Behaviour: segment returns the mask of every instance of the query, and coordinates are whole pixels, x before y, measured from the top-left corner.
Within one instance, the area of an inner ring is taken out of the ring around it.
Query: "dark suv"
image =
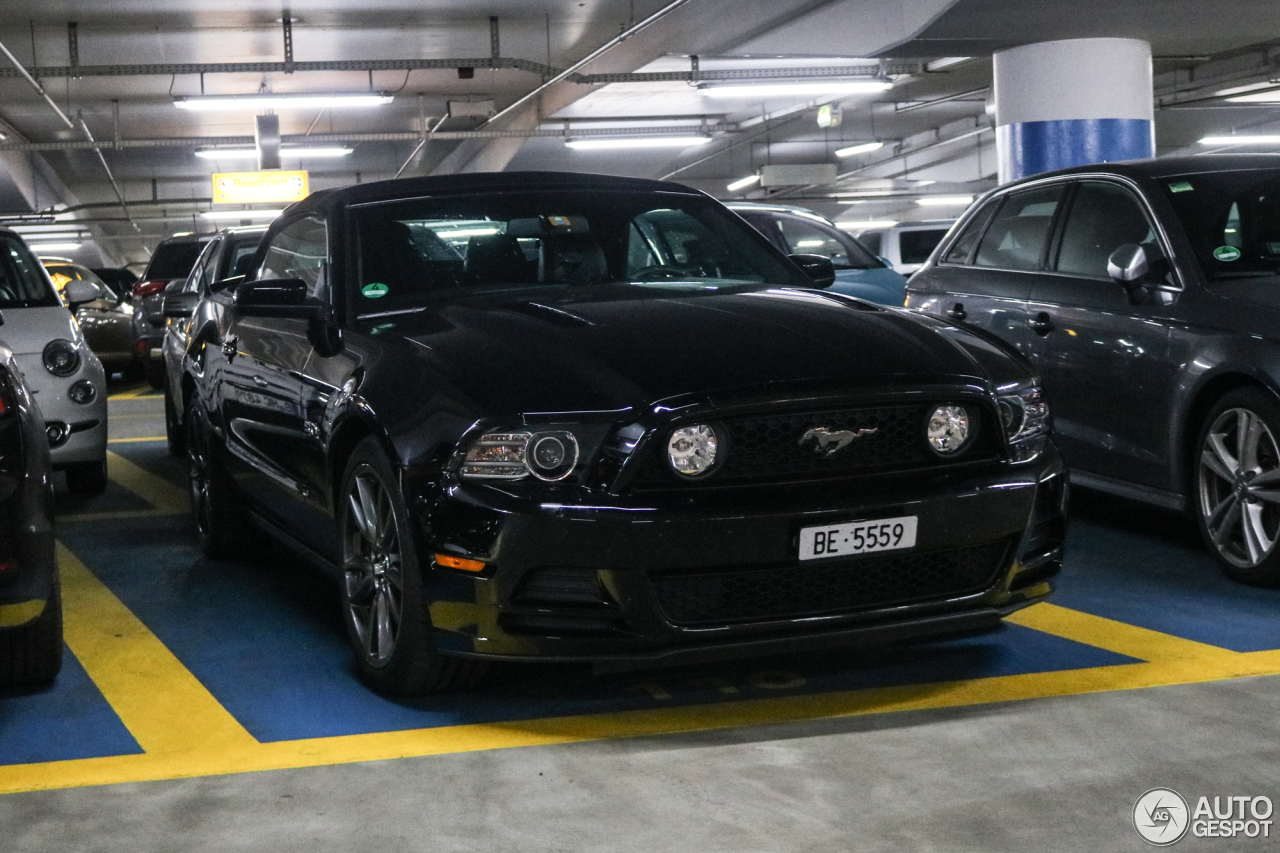
[[[132,287],[137,352],[145,367],[147,378],[153,388],[164,388],[165,368],[161,346],[166,322],[162,314],[164,290],[171,284],[185,281],[212,234],[200,235],[187,235],[165,239],[158,244],[141,278]]]
[[[908,306],[989,331],[1020,350],[1037,367],[1054,410],[1056,431],[1074,483],[1194,513],[1207,544],[1230,576],[1249,583],[1280,583],[1280,348],[1280,155],[1190,156],[1077,168],[1039,176],[999,188],[975,203],[908,285]]]

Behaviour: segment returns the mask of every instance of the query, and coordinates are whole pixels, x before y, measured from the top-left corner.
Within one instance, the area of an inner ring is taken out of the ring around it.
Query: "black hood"
[[[830,389],[912,382],[981,383],[988,378],[964,348],[927,319],[813,291],[767,290],[656,293],[626,285],[606,285],[583,291],[546,290],[523,298],[475,299],[451,303],[429,313],[393,320],[374,334],[403,338],[489,412],[598,412],[645,408],[681,397],[768,393],[769,387],[808,385]]]

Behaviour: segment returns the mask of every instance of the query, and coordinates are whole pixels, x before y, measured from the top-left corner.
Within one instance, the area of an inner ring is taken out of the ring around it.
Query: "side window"
[[[815,224],[789,217],[782,217],[777,221],[788,254],[814,254],[828,257],[837,268],[851,268],[853,265],[847,249],[838,239],[836,235],[830,233]]]
[[[857,236],[858,242],[874,255],[879,256],[883,256],[882,245],[883,232],[874,231],[872,232],[865,232]]]
[[[1011,194],[1005,200],[982,238],[974,263],[979,266],[1018,270],[1039,270],[1054,216],[1063,193],[1063,185],[1048,187]]]
[[[325,222],[320,217],[307,217],[294,221],[274,236],[265,254],[258,278],[265,280],[296,278],[306,282],[309,296],[328,300],[328,287],[326,265],[328,253]]]
[[[1126,244],[1156,243],[1156,235],[1138,200],[1125,188],[1108,182],[1088,181],[1080,184],[1072,201],[1063,233],[1057,266],[1057,272],[1108,280],[1107,262],[1110,255],[1119,247]]]
[[[946,234],[947,228],[921,229],[901,231],[899,235],[899,251],[901,262],[905,264],[924,264],[930,255]]]
[[[966,264],[983,233],[984,228],[1001,203],[1003,199],[994,199],[986,204],[969,222],[960,236],[948,251],[944,259],[946,263]]]
[[[182,289],[186,293],[207,293],[208,286],[214,279],[214,267],[221,243],[221,239],[214,239],[209,242],[198,259]]]

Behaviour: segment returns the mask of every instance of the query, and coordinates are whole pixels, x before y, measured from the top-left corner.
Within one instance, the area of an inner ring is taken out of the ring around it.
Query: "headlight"
[[[84,379],[74,383],[68,390],[68,397],[75,403],[82,405],[86,405],[94,401],[97,395],[97,391],[91,380]]]
[[[488,433],[481,436],[467,451],[460,472],[464,479],[520,479],[531,474],[541,480],[551,482],[566,479],[575,468],[579,455],[579,445],[573,434],[566,431],[546,431],[536,433],[522,432]]]
[[[688,477],[696,477],[710,472],[715,465],[719,442],[714,428],[707,425],[693,425],[675,430],[668,442],[668,455],[671,467],[676,473]]]
[[[54,375],[60,377],[66,377],[72,375],[80,368],[80,356],[76,345],[71,341],[60,339],[55,339],[45,346],[43,353],[43,363],[47,370]]]
[[[935,407],[927,422],[927,439],[933,450],[941,455],[950,456],[960,451],[966,444],[972,432],[970,413],[966,407],[952,404],[946,404]]]
[[[998,401],[1002,422],[1011,448],[1013,462],[1025,462],[1035,458],[1044,449],[1050,429],[1049,409],[1042,390],[1037,386],[1027,386],[998,397]]]

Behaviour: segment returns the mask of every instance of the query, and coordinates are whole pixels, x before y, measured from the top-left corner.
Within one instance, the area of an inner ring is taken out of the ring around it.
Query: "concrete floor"
[[[1185,795],[1280,794],[1280,679],[1254,679],[819,722],[758,726],[691,735],[614,740],[305,769],[10,795],[0,799],[6,851],[219,851],[593,851],[748,853],[771,851],[1117,851],[1149,849],[1130,825],[1133,803],[1149,787],[1169,786]],[[1273,850],[1276,841],[1188,838],[1176,844],[1178,850]]]
[[[1266,795],[1280,802],[1280,680],[1273,676],[1219,680],[1244,661],[1267,661],[1280,646],[1279,593],[1237,587],[1220,578],[1178,516],[1085,494],[1073,515],[1073,549],[1057,601],[1067,629],[1045,616],[958,650],[786,663],[810,680],[804,691],[775,703],[777,723],[738,726],[716,715],[750,700],[751,666],[716,671],[743,689],[734,697],[692,695],[688,672],[653,676],[672,686],[681,727],[711,730],[565,744],[485,749],[392,760],[14,793],[0,796],[0,851],[491,851],[970,851],[1119,851],[1148,849],[1131,826],[1134,802],[1148,788],[1172,787],[1194,804],[1199,796]],[[217,678],[228,660],[209,663],[164,620],[159,594],[174,596],[164,607],[190,606],[182,593],[217,600],[216,578],[259,579],[239,592],[285,620],[306,649],[333,648],[307,666],[328,666],[325,683],[286,658],[312,705],[344,702],[370,722],[334,717],[337,732],[393,729],[491,719],[523,720],[524,704],[501,717],[513,694],[542,691],[543,714],[641,712],[649,698],[577,670],[508,672],[432,724],[430,705],[384,707],[347,685],[350,667],[332,622],[331,593],[322,585],[299,596],[301,574],[195,561],[177,518],[142,516],[64,525],[63,538],[155,632],[264,745],[305,736],[265,727],[251,713],[279,714],[288,704],[250,706]],[[162,432],[157,397],[113,400],[113,450],[171,480],[178,468],[155,442],[129,442]],[[904,712],[852,700],[839,718],[804,720],[803,701],[830,695],[867,696],[866,687],[921,684],[941,696],[978,684],[973,701]],[[11,739],[43,730],[24,717],[37,705],[55,716],[75,682],[68,670],[51,692],[0,695],[0,764],[47,760],[50,774],[69,762],[23,755]],[[151,581],[128,541],[145,528],[170,555],[173,589],[139,596]],[[107,498],[126,508],[173,499],[160,485],[124,467]],[[1022,701],[1000,701],[980,685],[1012,682],[1043,672],[1063,685]],[[1197,839],[1189,835],[1175,846],[1181,850],[1264,850],[1275,839]],[[1145,668],[1172,685],[1141,688],[1114,675]],[[53,727],[51,737],[75,739],[79,729]],[[1101,672],[1113,679],[1100,686],[1083,682]],[[79,514],[98,507],[67,505]]]

